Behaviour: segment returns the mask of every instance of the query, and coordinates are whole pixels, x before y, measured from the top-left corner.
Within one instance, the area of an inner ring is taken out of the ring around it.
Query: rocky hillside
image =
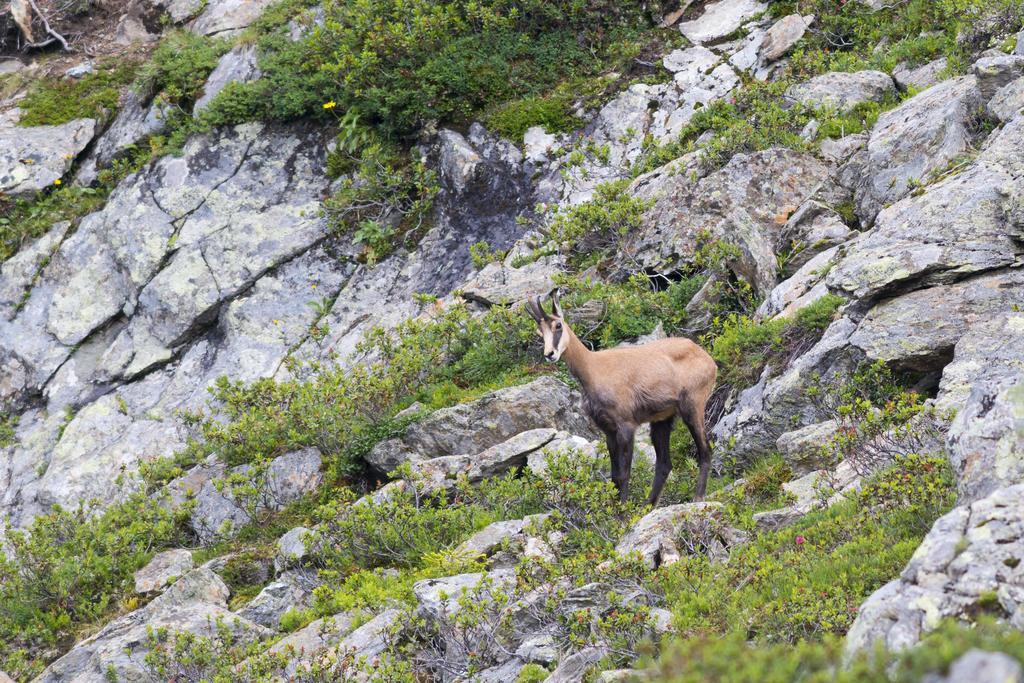
[[[0,15],[0,574],[0,680],[81,681],[876,681],[1024,681],[1024,80],[1024,8],[1018,0],[567,2],[331,0],[89,0],[71,4],[15,2]],[[671,439],[674,470],[658,508],[644,506],[655,457],[646,431],[638,437],[630,501],[617,505],[604,442],[583,413],[578,383],[560,366],[545,364],[524,300],[558,287],[575,333],[594,349],[684,335],[703,343],[720,367],[708,418],[715,464],[707,502],[692,502],[696,469],[689,434],[678,426]]]

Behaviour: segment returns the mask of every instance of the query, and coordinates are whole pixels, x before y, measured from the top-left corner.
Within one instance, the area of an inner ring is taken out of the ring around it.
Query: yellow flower
[[[323,104],[323,108],[326,110],[332,109],[336,107],[336,102],[332,100]]]
[[[59,179],[54,180],[54,184],[55,186],[59,186],[62,184],[62,180],[58,178]]]

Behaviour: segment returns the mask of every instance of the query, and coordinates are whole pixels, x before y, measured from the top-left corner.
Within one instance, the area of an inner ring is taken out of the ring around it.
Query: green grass
[[[6,205],[0,201],[0,262],[9,258],[17,252],[25,243],[46,233],[55,223],[66,220],[74,220],[102,208],[109,193],[109,188],[84,188],[67,184],[42,193],[32,200],[21,199],[9,201]]]
[[[79,118],[109,119],[117,112],[121,92],[134,80],[137,64],[132,61],[110,59],[99,62],[95,67],[95,71],[80,78],[50,77],[33,82],[26,95],[19,103],[21,114],[18,125],[23,126],[60,125]]]

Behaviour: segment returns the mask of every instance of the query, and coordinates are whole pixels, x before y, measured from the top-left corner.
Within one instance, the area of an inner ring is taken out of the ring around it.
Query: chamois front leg
[[[613,464],[612,478],[618,490],[621,504],[628,500],[629,485],[633,456],[635,428],[620,426],[615,436],[618,463],[617,467]]]

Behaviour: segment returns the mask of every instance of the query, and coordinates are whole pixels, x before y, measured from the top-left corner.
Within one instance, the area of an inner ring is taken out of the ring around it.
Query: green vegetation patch
[[[765,321],[758,322],[744,315],[734,314],[721,319],[718,323],[719,328],[710,345],[710,352],[720,367],[719,383],[743,388],[755,382],[765,367],[772,364],[778,371],[792,358],[804,352],[814,344],[832,321],[836,311],[846,299],[833,295],[826,295],[820,299],[801,309],[793,316],[788,318],[779,316]]]
[[[68,511],[59,507],[36,518],[27,530],[17,530],[7,526],[4,531],[9,554],[0,556],[0,639],[5,645],[0,666],[15,677],[28,678],[39,672],[45,663],[39,653],[67,648],[78,637],[81,626],[103,618],[109,618],[120,609],[132,609],[134,604],[119,604],[118,600],[128,592],[134,572],[143,566],[154,552],[182,540],[179,517],[140,493],[101,512],[92,504]]]
[[[136,62],[129,60],[110,60],[97,63],[94,72],[77,79],[66,77],[51,77],[33,82],[26,95],[19,103],[21,114],[17,125],[24,126],[59,125],[76,119],[89,118],[104,120],[114,115],[118,108],[121,92],[133,80],[137,67]]]

